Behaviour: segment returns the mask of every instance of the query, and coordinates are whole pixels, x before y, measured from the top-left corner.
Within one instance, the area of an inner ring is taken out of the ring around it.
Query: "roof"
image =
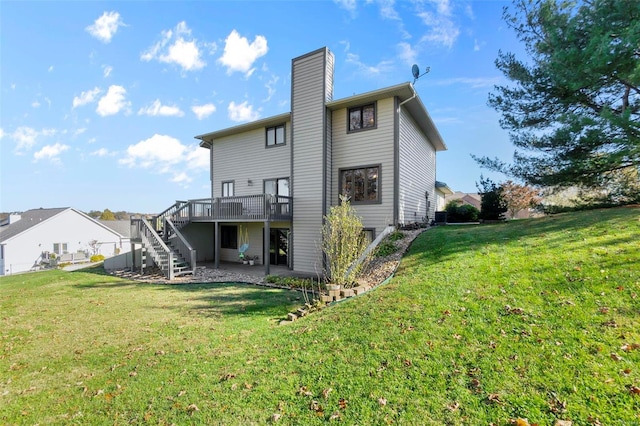
[[[131,222],[128,220],[98,220],[99,223],[109,228],[122,236],[129,238],[131,237]]]
[[[119,237],[123,237],[123,234],[112,228],[104,225],[104,224],[95,220],[89,216],[75,209],[68,207],[63,208],[42,208],[29,210],[21,214],[21,219],[8,225],[0,227],[0,243],[8,240],[22,233],[39,224],[44,222],[65,211],[70,210],[89,220],[115,234]]]
[[[202,147],[209,148],[212,140],[235,134],[261,128],[274,126],[290,120],[291,113],[282,114],[254,121],[244,124],[223,129],[196,136],[194,137],[201,140],[200,146]]]
[[[332,101],[326,102],[326,107],[332,111],[374,101],[380,99],[397,96],[401,102],[407,101],[403,106],[407,109],[418,125],[426,135],[437,151],[443,151],[447,148],[440,134],[427,111],[424,105],[415,91],[411,83],[407,82],[401,84]],[[273,126],[291,120],[291,113],[285,113],[279,115],[224,129],[196,136],[194,137],[201,140],[200,147],[210,148],[212,140],[260,128]]]
[[[435,184],[436,189],[438,189],[438,190],[446,195],[449,195],[454,193],[448,186],[446,183],[440,181],[436,181]]]
[[[0,243],[19,234],[26,231],[34,226],[47,220],[70,208],[66,207],[64,208],[50,208],[44,209],[44,208],[29,210],[21,214],[21,219],[8,225],[0,227]]]

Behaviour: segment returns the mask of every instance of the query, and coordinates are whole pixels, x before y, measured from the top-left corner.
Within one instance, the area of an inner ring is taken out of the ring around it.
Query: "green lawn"
[[[347,424],[508,425],[518,418],[544,426],[568,419],[575,425],[640,424],[640,208],[620,208],[567,214],[495,225],[438,227],[422,234],[414,243],[395,276],[388,284],[285,326],[277,324],[294,307],[303,303],[300,293],[239,284],[155,285],[125,281],[102,274],[97,270],[81,272],[56,271],[0,278],[0,424],[27,424],[319,424],[335,419]]]

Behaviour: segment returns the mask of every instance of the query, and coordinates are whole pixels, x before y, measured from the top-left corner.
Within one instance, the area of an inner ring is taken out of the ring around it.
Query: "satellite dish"
[[[417,64],[413,64],[412,68],[412,72],[414,79],[418,79],[419,77],[419,68]]]
[[[426,67],[425,72],[422,74],[420,74],[420,72],[419,68],[417,64],[414,64],[412,67],[412,72],[414,79],[413,83],[415,83],[419,77],[420,77],[430,72],[430,67]]]

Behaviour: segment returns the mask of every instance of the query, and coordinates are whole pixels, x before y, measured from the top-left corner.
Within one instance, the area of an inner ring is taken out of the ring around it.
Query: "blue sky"
[[[0,211],[18,211],[41,207],[73,207],[84,211],[109,209],[151,213],[162,211],[177,199],[204,198],[210,194],[207,150],[200,148],[193,136],[290,111],[290,59],[325,46],[335,54],[334,100],[412,80],[411,65],[417,63],[423,71],[429,65],[431,72],[418,80],[415,87],[449,148],[437,156],[437,177],[455,191],[474,192],[481,173],[497,182],[506,178],[478,168],[470,154],[511,160],[513,151],[507,132],[500,128],[498,114],[487,106],[487,97],[494,85],[507,82],[493,64],[499,50],[521,54],[523,48],[501,18],[502,8],[510,3],[494,1],[377,1],[324,1],[306,2],[270,1],[250,2],[204,1],[120,2],[54,2],[4,1],[0,3]]]

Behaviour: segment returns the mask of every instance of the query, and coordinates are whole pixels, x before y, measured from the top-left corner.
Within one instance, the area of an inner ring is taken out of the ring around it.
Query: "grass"
[[[546,426],[565,419],[577,424],[640,424],[640,395],[633,392],[640,384],[640,208],[625,208],[574,213],[488,226],[440,227],[425,232],[415,241],[393,280],[384,286],[286,326],[275,325],[293,307],[302,303],[299,293],[237,284],[155,285],[127,282],[97,272],[49,272],[0,278],[0,424],[242,424],[321,424],[333,418],[348,424],[508,425],[516,418]]]

